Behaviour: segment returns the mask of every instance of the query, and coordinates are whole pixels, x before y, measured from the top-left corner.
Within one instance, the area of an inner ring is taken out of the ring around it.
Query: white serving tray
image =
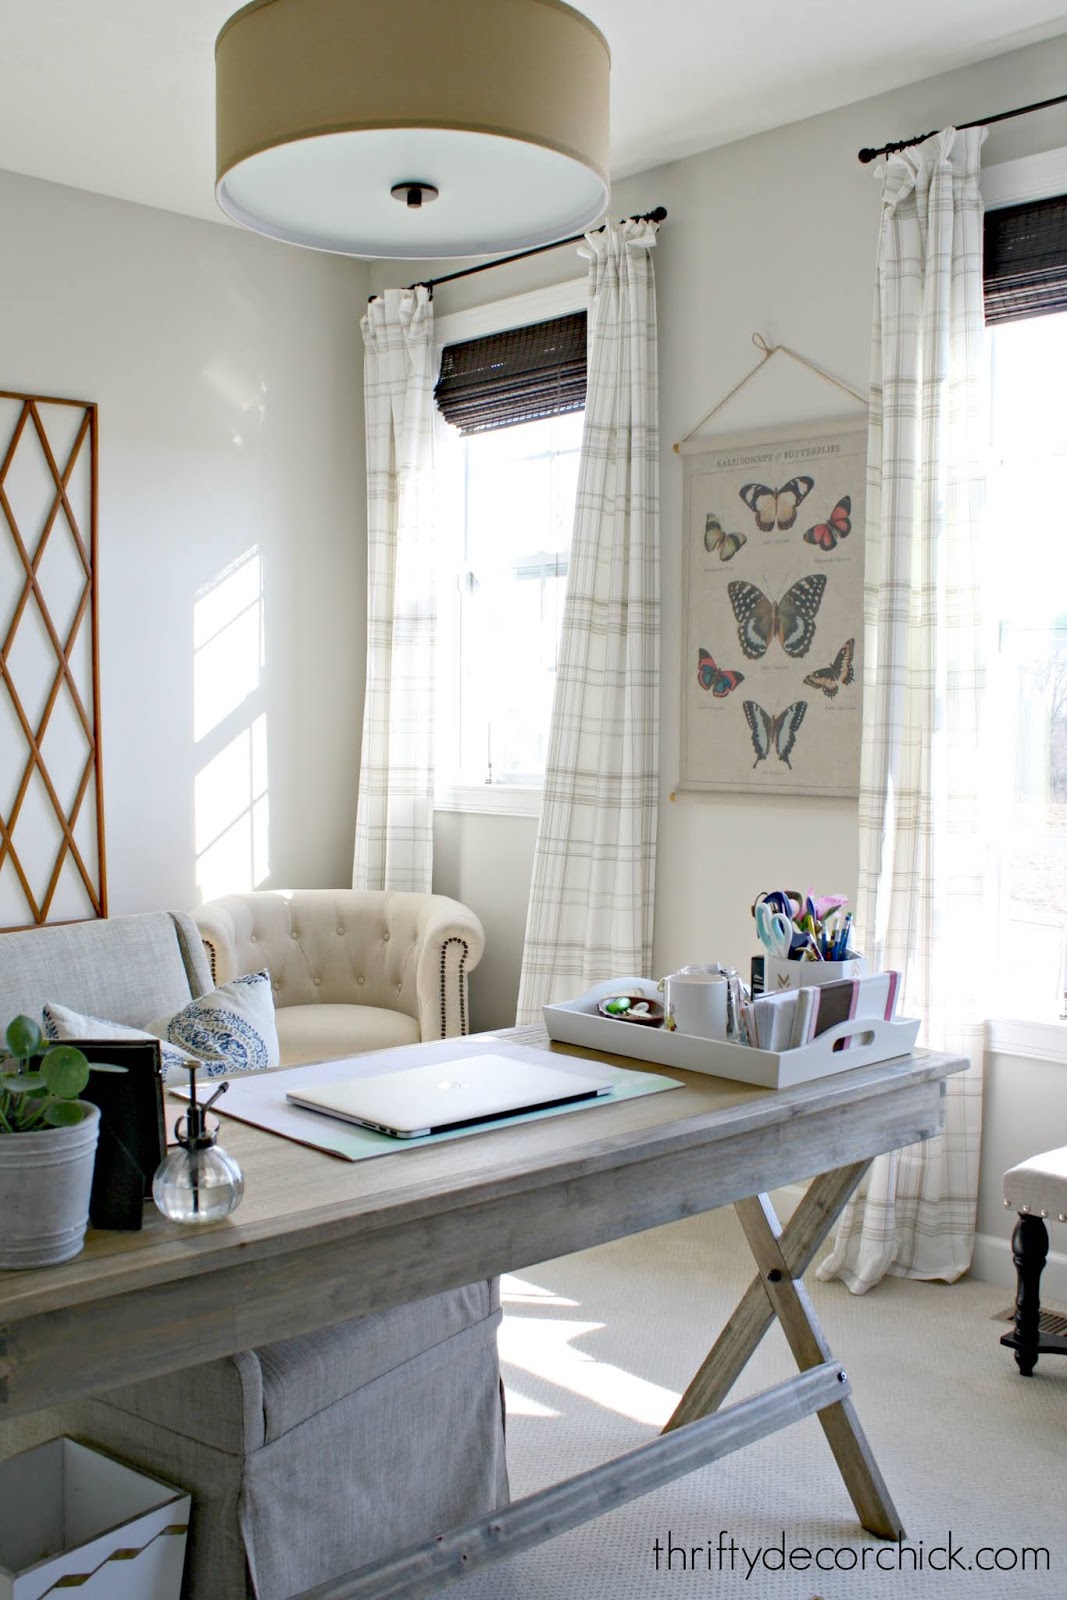
[[[774,1052],[717,1041],[600,1016],[597,1009],[598,1000],[620,992],[660,999],[655,981],[627,976],[597,984],[577,1000],[543,1007],[544,1022],[551,1039],[661,1065],[704,1073],[771,1088],[781,1088],[912,1053],[920,1025],[917,1019],[853,1019],[835,1025],[806,1046],[790,1051]],[[835,1050],[836,1042],[850,1038],[850,1045]]]

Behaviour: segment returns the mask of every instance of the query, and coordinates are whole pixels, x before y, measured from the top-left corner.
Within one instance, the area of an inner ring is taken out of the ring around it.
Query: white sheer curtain
[[[983,990],[991,973],[981,945],[986,913],[979,714],[983,683],[979,561],[983,358],[982,210],[978,174],[984,130],[947,130],[886,161],[875,302],[868,474],[865,597],[866,659],[860,795],[860,878],[856,925],[872,966],[905,970],[901,1014],[922,1017],[921,1044],[969,1057],[970,1070],[947,1079],[946,1132],[935,1139],[876,1159],[865,1186],[844,1214],[833,1252],[819,1268],[819,1278],[841,1277],[854,1292],[863,1293],[886,1274],[952,1281],[968,1269],[973,1243],[981,1117]]]
[[[655,288],[650,252],[656,240],[653,224],[631,221],[587,236],[583,252],[590,257],[588,388],[573,535],[543,799],[537,838],[518,1005],[519,1022],[539,1020],[542,1003],[575,996],[598,978],[651,972],[658,771],[659,596],[658,427]]]
[[[352,886],[357,888],[429,891],[432,885],[434,654],[435,631],[434,546],[429,482],[433,455],[433,310],[427,288],[391,290],[372,301],[363,319],[368,535],[367,671]]]

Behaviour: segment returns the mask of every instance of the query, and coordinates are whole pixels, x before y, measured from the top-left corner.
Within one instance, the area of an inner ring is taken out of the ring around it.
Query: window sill
[[[434,798],[434,810],[444,812],[498,815],[536,818],[540,815],[542,792],[541,787],[523,787],[505,784],[484,784],[480,785],[452,785],[438,789]]]
[[[989,1053],[1057,1063],[1067,1066],[1067,1021],[1043,1021],[999,1018],[989,1020],[986,1025],[986,1048]]]

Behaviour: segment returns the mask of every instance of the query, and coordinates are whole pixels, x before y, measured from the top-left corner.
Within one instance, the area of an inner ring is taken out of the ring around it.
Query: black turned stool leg
[[[1012,1236],[1013,1258],[1017,1271],[1017,1290],[1014,1325],[1014,1341],[1015,1359],[1021,1374],[1027,1376],[1032,1374],[1038,1358],[1040,1339],[1039,1321],[1040,1315],[1039,1286],[1049,1247],[1048,1231],[1043,1220],[1038,1216],[1020,1213]]]

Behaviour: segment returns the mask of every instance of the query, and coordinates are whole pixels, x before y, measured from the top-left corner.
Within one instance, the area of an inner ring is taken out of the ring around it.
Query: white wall
[[[100,407],[99,588],[106,841],[111,913],[195,903],[197,887],[194,787],[199,772],[261,713],[267,717],[271,880],[278,885],[323,886],[350,882],[365,643],[365,534],[359,318],[368,292],[366,267],[270,242],[243,232],[0,172],[5,247],[0,264],[0,388],[96,401]],[[199,741],[193,731],[193,607],[198,591],[254,545],[263,561],[265,658],[261,682]]]
[[[1067,78],[1066,37],[643,174],[615,187],[614,216],[668,206],[656,251],[660,344],[663,627],[661,785],[654,968],[660,974],[687,960],[717,957],[745,965],[754,947],[749,907],[757,890],[784,882],[854,893],[857,867],[855,802],[685,795],[672,799],[678,777],[681,601],[682,463],[670,448],[756,363],[752,332],[790,345],[859,389],[866,388],[880,191],[869,169],[856,162],[857,149],[1056,95]],[[490,954],[472,980],[472,1015],[480,1028],[513,1021],[536,823],[522,818],[438,817],[435,873],[440,885],[475,906],[490,929]],[[976,1268],[1009,1284],[1012,1272],[999,1187],[1004,1166],[1067,1138],[1067,1064],[989,1058]],[[851,414],[846,398],[779,355],[715,421],[725,432]],[[576,275],[582,267],[568,248],[436,290],[438,315]],[[1067,144],[1067,111],[1061,108],[993,127],[983,152],[986,166]],[[429,274],[425,267],[371,269],[375,288]],[[1049,1286],[1067,1295],[1053,1262]]]
[[[611,207],[617,216],[665,204],[670,212],[655,249],[660,345],[663,642],[661,776],[654,968],[660,974],[687,960],[718,958],[746,965],[755,945],[749,908],[758,890],[785,883],[855,894],[857,865],[855,801],[678,795],[681,598],[682,462],[672,449],[755,363],[752,333],[789,345],[862,391],[867,383],[879,192],[870,169],[857,163],[857,149],[956,121],[970,120],[1061,92],[1067,68],[1067,36],[642,174],[616,186]],[[438,831],[437,874],[441,884],[468,885],[475,908],[504,936],[512,963],[472,979],[472,1010],[484,1027],[513,1021],[535,829],[534,821],[480,816]],[[715,420],[715,427],[731,432],[861,413],[839,392],[780,355]],[[569,248],[436,289],[437,315],[578,275],[584,268]],[[994,127],[984,148],[987,165],[1067,144],[1067,112],[1060,108]],[[371,267],[374,288],[454,269],[459,263]]]

